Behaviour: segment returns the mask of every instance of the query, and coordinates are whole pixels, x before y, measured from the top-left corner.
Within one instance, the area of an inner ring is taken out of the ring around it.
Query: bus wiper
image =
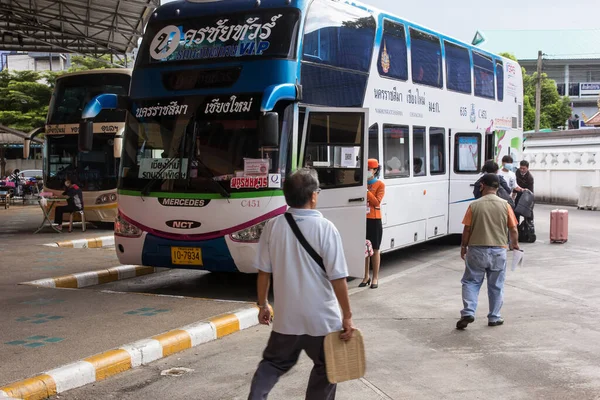
[[[158,171],[156,175],[158,176],[149,181],[144,187],[141,192],[142,196],[148,196],[150,192],[151,187],[160,179],[161,179],[161,183],[165,181],[167,179],[165,178],[159,178],[163,172],[169,168],[176,160],[182,160],[182,157],[177,157],[177,156],[172,158]]]
[[[195,161],[197,161],[200,166],[206,171],[205,175],[211,183],[212,186],[217,189],[220,194],[224,197],[229,198],[231,197],[231,193],[230,193],[222,186],[218,182],[214,180],[215,176],[212,172],[200,159],[196,158]]]
[[[196,156],[196,139],[198,136],[199,129],[199,125],[197,119],[193,116],[193,128],[192,141],[193,145],[192,148],[192,152],[193,160],[197,162],[205,171],[204,177],[207,177],[211,184],[222,196],[226,198],[230,198],[231,194],[220,184],[214,180],[215,176],[213,172]]]

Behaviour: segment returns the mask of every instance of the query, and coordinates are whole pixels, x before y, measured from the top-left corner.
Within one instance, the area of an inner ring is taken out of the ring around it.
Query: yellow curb
[[[238,318],[235,314],[228,314],[210,319],[209,321],[215,326],[217,334],[217,339],[222,337],[238,331],[240,326]]]
[[[55,283],[55,287],[58,288],[74,288],[74,289],[78,288],[78,282],[75,276],[71,275],[67,275],[65,276],[53,278]]]
[[[183,350],[191,348],[191,338],[188,332],[181,330],[174,330],[151,338],[159,341],[162,347],[163,358],[164,357]]]
[[[9,396],[25,400],[39,400],[48,398],[57,394],[56,385],[55,381],[51,376],[44,374],[38,376],[20,381],[4,387],[0,387],[0,390],[4,392]]]
[[[84,359],[84,360],[92,364],[96,371],[96,380],[99,381],[127,370],[131,369],[131,357],[127,351],[121,349],[113,350]]]

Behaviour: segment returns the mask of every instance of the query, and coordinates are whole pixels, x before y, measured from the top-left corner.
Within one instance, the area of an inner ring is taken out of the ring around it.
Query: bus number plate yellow
[[[171,247],[171,255],[172,263],[176,265],[203,265],[201,248],[191,247]]]

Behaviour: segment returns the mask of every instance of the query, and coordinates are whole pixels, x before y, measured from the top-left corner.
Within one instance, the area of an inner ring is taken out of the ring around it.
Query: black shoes
[[[504,320],[501,318],[497,319],[499,320],[493,321],[488,322],[488,326],[492,327],[497,326],[503,325],[504,324]]]
[[[379,288],[378,287],[378,283],[374,283],[372,284],[371,284],[370,288],[373,289]]]
[[[371,281],[371,279],[369,279],[365,282],[361,282],[358,286],[359,287],[365,287],[370,285]]]
[[[456,329],[462,330],[466,328],[470,322],[471,324],[475,320],[474,316],[464,316],[457,322],[456,327]]]

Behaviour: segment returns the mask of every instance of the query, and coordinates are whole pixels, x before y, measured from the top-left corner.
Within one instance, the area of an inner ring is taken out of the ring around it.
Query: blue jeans
[[[500,311],[503,304],[504,285],[506,270],[507,249],[499,247],[482,247],[474,246],[468,248],[465,265],[465,271],[461,281],[462,285],[462,298],[464,307],[461,312],[461,316],[474,316],[477,308],[479,292],[485,278],[487,275],[487,282],[489,302],[489,313],[487,317],[490,322],[496,322],[500,317]]]

